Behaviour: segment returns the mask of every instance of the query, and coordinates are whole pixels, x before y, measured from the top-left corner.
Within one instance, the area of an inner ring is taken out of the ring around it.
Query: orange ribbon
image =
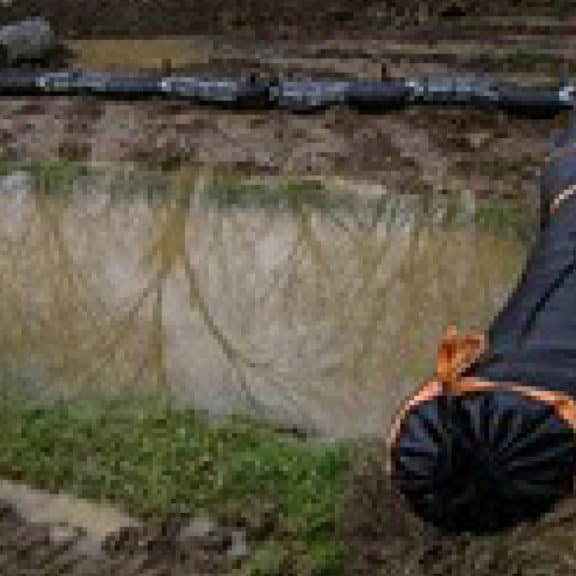
[[[472,365],[476,363],[486,350],[486,337],[482,334],[475,334],[459,336],[455,326],[449,326],[443,338],[438,351],[436,377],[447,393],[455,392],[458,384],[462,376]]]
[[[395,418],[388,437],[388,444],[390,448],[395,444],[401,426],[409,412],[417,406],[427,401],[432,400],[443,393],[452,394],[461,394],[460,383],[463,375],[482,355],[486,349],[486,339],[484,335],[478,334],[459,336],[455,326],[449,326],[442,340],[438,351],[437,360],[436,378],[426,382],[401,406]]]
[[[556,414],[568,423],[576,435],[576,401],[566,394],[541,389],[536,386],[520,383],[495,383],[478,378],[463,376],[487,351],[487,340],[483,334],[474,334],[459,336],[455,326],[448,327],[439,347],[437,362],[436,377],[424,383],[400,408],[392,424],[387,441],[387,468],[391,471],[391,453],[398,439],[401,427],[409,413],[422,403],[433,400],[443,394],[457,395],[498,389],[515,391],[552,407]]]
[[[576,185],[572,185],[561,192],[553,199],[550,205],[549,210],[550,214],[553,214],[557,212],[561,205],[565,202],[570,198],[576,194]]]

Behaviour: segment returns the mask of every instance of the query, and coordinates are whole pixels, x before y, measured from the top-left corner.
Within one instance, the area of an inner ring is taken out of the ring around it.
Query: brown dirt
[[[365,116],[342,110],[311,116],[296,116],[285,113],[237,113],[193,108],[184,104],[157,102],[132,103],[30,98],[22,101],[0,100],[0,159],[7,160],[51,161],[57,158],[94,161],[141,161],[170,166],[182,163],[215,167],[248,174],[290,176],[335,176],[382,183],[402,191],[448,190],[465,187],[482,194],[524,194],[535,190],[535,177],[542,162],[553,126],[551,121],[512,119],[485,112],[436,111],[428,109],[417,109],[378,116]]]
[[[2,8],[0,21],[7,21],[32,15],[40,15],[49,18],[63,35],[106,36],[114,35],[133,36],[224,32],[229,33],[234,30],[246,30],[288,35],[315,32],[321,34],[332,33],[336,30],[372,30],[391,25],[402,28],[451,20],[455,17],[505,13],[515,15],[521,10],[525,14],[547,14],[567,9],[568,1],[521,0],[504,4],[498,0],[396,0],[367,0],[361,3],[350,0],[289,0],[281,3],[264,0],[215,0],[209,3],[202,0],[129,0],[120,3],[114,0],[17,0]]]
[[[564,502],[548,515],[537,522],[523,525],[507,532],[480,537],[467,534],[443,534],[422,522],[407,509],[399,496],[390,488],[378,449],[374,448],[372,452],[357,465],[351,479],[345,508],[342,514],[341,535],[350,545],[350,561],[346,572],[347,576],[395,576],[399,574],[406,576],[491,576],[496,574],[508,576],[576,575],[576,550],[573,539],[576,528],[576,502],[572,500]]]

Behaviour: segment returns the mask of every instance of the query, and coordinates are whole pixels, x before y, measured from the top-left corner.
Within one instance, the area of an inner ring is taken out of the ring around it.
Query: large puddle
[[[248,410],[273,419],[329,435],[340,436],[378,433],[386,426],[400,399],[433,370],[438,340],[447,324],[484,328],[506,298],[523,265],[532,221],[528,204],[479,202],[464,191],[456,197],[424,197],[394,193],[381,187],[341,181],[257,182],[205,170],[183,169],[168,173],[125,165],[4,167],[0,181],[0,364],[22,387],[68,394],[168,391],[181,402],[217,413]]]

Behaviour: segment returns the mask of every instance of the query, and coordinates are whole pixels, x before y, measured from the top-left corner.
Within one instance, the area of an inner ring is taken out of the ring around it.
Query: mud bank
[[[341,176],[388,185],[397,191],[447,191],[464,188],[480,194],[525,194],[535,189],[535,179],[554,130],[567,122],[567,114],[553,121],[511,117],[499,112],[459,109],[413,108],[376,115],[364,115],[340,108],[319,114],[296,115],[285,112],[245,112],[195,108],[188,103],[153,100],[145,102],[111,102],[95,99],[44,98],[0,99],[0,160],[27,160],[140,161],[169,166],[187,163],[260,175],[300,176]],[[69,66],[82,69],[157,69],[164,58],[172,60],[176,70],[193,72],[281,74],[288,77],[348,78],[378,78],[383,68],[390,77],[460,72],[478,69],[518,81],[542,83],[554,80],[565,66],[576,66],[576,58],[569,54],[570,36],[558,18],[549,30],[555,30],[553,54],[542,53],[542,59],[526,57],[550,46],[546,35],[533,35],[521,52],[502,52],[499,40],[509,30],[503,25],[497,32],[486,30],[487,20],[470,23],[469,32],[485,30],[465,46],[448,38],[425,50],[411,32],[385,43],[383,33],[358,39],[342,36],[338,40],[268,41],[263,36],[207,35],[179,39],[135,40],[78,40],[68,43],[72,53]]]
[[[380,451],[377,447],[356,468],[351,478],[347,500],[340,524],[341,537],[348,543],[350,554],[346,576],[392,576],[400,573],[409,576],[488,576],[493,574],[524,576],[575,574],[576,556],[574,537],[576,530],[576,502],[572,499],[561,504],[538,522],[521,525],[510,531],[480,537],[467,534],[443,534],[426,525],[410,512],[391,488],[383,468]]]
[[[399,191],[415,192],[433,189],[440,192],[465,187],[480,194],[525,194],[535,190],[535,180],[554,127],[550,122],[504,118],[488,112],[473,112],[417,110],[390,113],[384,116],[363,116],[343,110],[312,116],[296,116],[284,113],[272,114],[225,112],[192,108],[185,104],[159,102],[127,103],[57,99],[28,99],[22,100],[0,100],[0,160],[52,161],[59,159],[90,161],[136,161],[172,167],[182,163],[216,167],[253,175],[298,176],[340,176],[385,184]]]
[[[515,14],[520,10],[525,14],[562,13],[570,2],[523,1],[505,5],[495,0],[476,2],[469,0],[443,0],[434,2],[418,0],[368,0],[360,5],[350,0],[291,0],[277,5],[263,0],[220,1],[207,3],[197,0],[158,0],[151,2],[136,0],[120,3],[110,0],[88,0],[81,2],[74,0],[19,0],[4,5],[0,14],[1,22],[33,15],[40,15],[49,18],[63,34],[98,37],[111,35],[132,36],[170,34],[182,34],[246,30],[293,35],[301,32],[332,33],[336,30],[374,30],[382,26],[403,27],[425,25],[468,15]]]
[[[185,102],[150,101],[117,103],[94,99],[39,98],[1,99],[0,104],[0,160],[28,160],[139,161],[171,166],[186,163],[255,174],[287,176],[341,176],[388,185],[397,191],[447,191],[464,188],[479,194],[526,194],[535,189],[535,179],[554,129],[567,122],[566,114],[556,121],[513,118],[498,112],[417,108],[370,116],[339,109],[316,115],[298,116],[283,112],[230,112],[194,107]],[[349,78],[378,78],[382,71],[392,77],[480,70],[516,81],[540,82],[558,79],[560,72],[576,67],[570,22],[558,16],[564,4],[527,3],[520,22],[516,5],[515,18],[495,20],[486,16],[497,4],[491,0],[474,4],[465,0],[435,3],[403,2],[405,13],[445,13],[446,25],[436,22],[421,30],[382,27],[376,14],[399,9],[400,2],[370,1],[359,10],[348,0],[326,3],[319,0],[295,0],[273,9],[258,0],[235,3],[221,1],[198,10],[198,0],[160,0],[151,4],[136,0],[120,5],[113,2],[45,2],[22,0],[0,11],[0,20],[40,13],[50,18],[61,31],[71,53],[68,67],[93,70],[158,68],[163,60],[171,60],[175,70],[193,72],[281,74],[288,77]],[[323,21],[316,29],[332,32],[330,37],[309,33],[296,37],[262,31],[257,33],[233,24],[218,28],[219,19],[234,18],[236,13],[246,13],[246,24],[265,27],[277,19],[299,23]],[[148,39],[147,34],[186,34],[202,31],[194,36]],[[347,30],[335,33],[334,22],[340,17]],[[517,33],[525,26],[527,36],[519,43]],[[533,15],[548,13],[547,21]],[[122,41],[112,38],[119,33],[125,37]],[[474,17],[474,10],[482,11],[482,17]]]

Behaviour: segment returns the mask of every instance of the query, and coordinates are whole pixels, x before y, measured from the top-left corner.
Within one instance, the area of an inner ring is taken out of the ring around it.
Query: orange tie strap
[[[549,210],[550,214],[556,213],[562,204],[570,198],[576,193],[576,184],[565,189],[556,196],[551,203]]]
[[[478,334],[459,336],[456,327],[451,325],[447,328],[438,350],[436,378],[426,382],[401,406],[392,426],[388,438],[388,444],[391,448],[395,443],[401,426],[405,418],[414,408],[423,403],[434,399],[443,393],[450,394],[457,394],[461,393],[460,383],[463,375],[484,353],[486,349],[486,339],[484,335]]]
[[[496,383],[473,377],[463,377],[464,373],[480,360],[487,350],[486,336],[476,334],[459,336],[455,327],[449,326],[438,350],[436,377],[424,383],[400,408],[393,422],[387,439],[388,455],[388,470],[391,471],[391,453],[398,440],[401,427],[406,418],[415,408],[444,394],[457,396],[470,393],[495,390],[509,390],[519,393],[548,405],[564,420],[568,423],[574,432],[576,441],[576,401],[566,394],[541,389],[536,386],[520,383]]]
[[[462,375],[474,364],[475,364],[486,351],[486,337],[482,334],[476,334],[459,336],[455,326],[449,326],[447,329],[439,348],[437,359],[437,366],[436,375],[437,379],[442,385],[446,392],[451,393],[456,386]]]

